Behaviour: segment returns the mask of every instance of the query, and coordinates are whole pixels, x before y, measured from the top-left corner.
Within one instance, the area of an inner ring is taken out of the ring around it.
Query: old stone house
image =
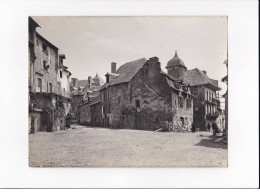
[[[65,118],[66,114],[70,111],[70,97],[65,97],[59,93],[59,89],[60,79],[57,79],[57,76],[60,70],[64,71],[64,68],[60,66],[59,57],[59,49],[38,33],[36,32],[36,28],[40,26],[29,16],[29,132],[42,131],[54,131],[59,129],[63,129],[65,125]],[[69,81],[69,78],[66,78],[66,81]],[[70,74],[68,71],[68,77]]]
[[[85,107],[81,105],[87,103],[98,95],[99,95],[99,91],[103,84],[104,84],[104,80],[97,74],[96,75],[93,79],[90,75],[87,80],[79,80],[75,78],[73,78],[71,82],[72,98],[72,112],[74,115],[75,119],[74,121],[81,124],[89,124],[89,120],[81,119],[86,116],[82,116],[82,112],[83,108],[80,112],[79,107],[80,106]],[[88,109],[86,109],[87,113]]]
[[[161,128],[169,128],[169,123],[173,126],[182,125],[180,126],[185,126],[189,129],[193,120],[192,97],[190,93],[189,86],[181,81],[176,79],[169,74],[164,73],[161,69],[161,65],[158,58],[154,57],[147,60],[144,58],[129,62],[121,66],[116,70],[116,63],[111,63],[111,73],[106,73],[106,82],[100,91],[100,102],[101,114],[94,118],[102,117],[102,126],[106,127],[131,129],[154,130]]]
[[[170,75],[177,79],[181,80],[186,84],[190,85],[190,89],[191,93],[194,97],[193,98],[193,116],[194,114],[193,120],[197,128],[201,128],[201,130],[206,130],[207,123],[213,124],[219,116],[218,110],[220,103],[216,96],[220,88],[218,85],[218,81],[208,77],[206,71],[202,71],[196,68],[194,69],[188,70],[184,63],[178,56],[176,51],[174,56],[168,63],[166,67],[168,70]]]

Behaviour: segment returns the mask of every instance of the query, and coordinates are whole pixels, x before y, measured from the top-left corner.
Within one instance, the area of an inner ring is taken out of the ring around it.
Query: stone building
[[[210,79],[207,75],[206,71],[202,71],[196,68],[194,69],[188,70],[184,63],[178,56],[176,51],[174,57],[168,62],[166,67],[169,74],[177,79],[182,80],[186,84],[190,85],[190,89],[191,93],[194,97],[193,98],[193,116],[194,114],[193,120],[197,128],[199,128],[202,130],[206,130],[207,123],[211,124],[216,121],[219,116],[218,110],[220,103],[216,96],[220,88],[218,85],[218,80]]]
[[[86,116],[84,116],[81,114],[80,113],[79,106],[81,106],[84,108],[84,105],[82,106],[83,103],[85,104],[94,98],[98,95],[99,95],[99,91],[101,87],[104,83],[104,81],[97,73],[96,75],[93,79],[90,75],[88,78],[88,80],[79,80],[75,78],[72,78],[71,83],[71,88],[70,88],[72,92],[72,112],[74,115],[74,122],[76,122],[82,124],[89,124],[89,121],[84,119],[81,119]],[[88,109],[84,109],[86,112]]]
[[[60,70],[64,71],[59,62],[59,53],[58,48],[38,33],[36,32],[36,28],[40,26],[29,16],[29,132],[42,131],[54,131],[59,129],[63,129],[65,125],[65,117],[70,110],[70,97],[65,97],[59,93],[59,89],[60,79],[57,78],[58,74]],[[70,77],[70,72],[66,70]],[[66,78],[68,84],[69,78]]]
[[[116,63],[111,63],[111,73],[106,73],[106,82],[100,91],[100,101],[99,106],[101,114],[97,114],[94,118],[98,119],[102,126],[106,127],[131,129],[154,130],[161,128],[169,129],[169,125],[174,126],[183,126],[190,129],[193,118],[193,105],[192,98],[190,93],[189,86],[181,81],[176,79],[169,74],[164,73],[161,69],[161,65],[158,58],[154,57],[147,60],[144,58],[129,62],[121,66],[116,70]]]

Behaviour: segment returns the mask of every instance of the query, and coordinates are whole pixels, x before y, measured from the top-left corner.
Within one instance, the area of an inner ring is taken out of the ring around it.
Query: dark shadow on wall
[[[208,136],[203,136],[202,134],[200,135],[201,139],[199,143],[195,144],[195,146],[202,146],[206,147],[215,148],[228,149],[228,147],[227,143],[224,143],[223,140],[222,133],[221,135],[213,136],[214,135]],[[220,142],[217,142],[218,141]]]

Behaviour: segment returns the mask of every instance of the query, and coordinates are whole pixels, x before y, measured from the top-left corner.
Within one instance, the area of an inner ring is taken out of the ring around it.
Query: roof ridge
[[[199,71],[200,75],[204,78],[211,84],[214,86],[219,88],[219,86],[215,85],[207,75],[199,69],[198,68],[194,68],[197,69]],[[214,80],[214,79],[213,78],[213,80]]]

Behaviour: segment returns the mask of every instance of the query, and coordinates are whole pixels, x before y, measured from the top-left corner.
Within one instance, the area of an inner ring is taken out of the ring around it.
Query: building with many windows
[[[53,131],[65,128],[65,119],[66,115],[70,112],[70,94],[66,94],[69,89],[69,81],[71,73],[67,69],[62,63],[63,57],[60,57],[59,53],[59,49],[38,33],[35,29],[40,26],[29,16],[29,132],[33,133],[36,131]],[[59,77],[60,73],[64,73],[64,79]],[[61,91],[65,88],[64,92]]]

